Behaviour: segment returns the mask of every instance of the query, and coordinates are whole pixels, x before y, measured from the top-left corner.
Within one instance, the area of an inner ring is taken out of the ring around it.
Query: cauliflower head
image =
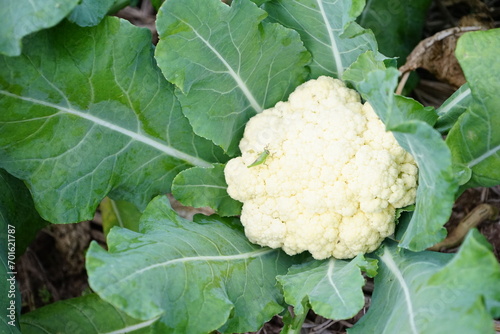
[[[242,156],[229,161],[224,170],[229,196],[243,203],[241,218],[247,238],[253,243],[274,248],[281,248],[290,255],[308,250],[316,260],[332,257],[344,259],[375,250],[385,238],[395,231],[395,209],[415,203],[418,169],[412,156],[399,145],[391,132],[386,132],[384,125],[368,103],[362,104],[359,95],[353,90],[346,87],[342,81],[328,77],[320,77],[302,84],[291,94],[287,102],[281,102],[250,119],[246,126],[240,145]]]

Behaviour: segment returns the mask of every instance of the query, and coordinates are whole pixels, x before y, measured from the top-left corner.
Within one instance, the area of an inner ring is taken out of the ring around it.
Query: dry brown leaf
[[[430,37],[420,42],[407,59],[407,63],[399,69],[404,75],[397,92],[401,92],[410,71],[420,68],[425,69],[431,73],[440,81],[451,85],[456,89],[466,82],[465,78],[458,62],[455,56],[456,45],[458,38],[466,32],[477,30],[485,30],[494,28],[494,21],[491,15],[491,10],[485,3],[480,0],[440,0],[437,2],[442,14],[454,25],[459,26],[441,31]]]
[[[455,56],[455,50],[457,41],[460,36],[469,31],[482,30],[480,26],[473,26],[471,27],[457,27],[444,30],[439,32],[432,36],[421,41],[407,58],[406,64],[400,67],[400,72],[405,73],[421,68],[425,69],[431,73],[439,80],[447,83],[457,88],[464,84],[466,81],[461,68]]]

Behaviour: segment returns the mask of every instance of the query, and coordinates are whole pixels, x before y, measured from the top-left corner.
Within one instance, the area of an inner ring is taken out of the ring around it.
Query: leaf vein
[[[156,149],[168,155],[178,159],[186,161],[195,166],[204,167],[212,167],[212,164],[198,157],[193,156],[166,145],[147,135],[134,132],[97,117],[77,110],[64,107],[48,102],[28,97],[19,96],[6,91],[0,90],[0,94],[19,99],[30,103],[37,104],[56,109],[63,112],[80,117],[81,118],[92,122],[98,125],[109,129],[131,138],[132,140],[140,142]]]
[[[163,262],[150,265],[134,272],[119,279],[119,280],[114,283],[117,284],[123,281],[131,279],[133,277],[143,273],[150,270],[160,267],[164,268],[170,265],[178,263],[182,263],[200,261],[207,261],[222,262],[231,261],[246,260],[250,258],[262,256],[277,250],[273,249],[264,249],[251,252],[234,255],[218,256],[202,256],[186,257],[174,259]]]
[[[235,82],[252,106],[255,111],[259,113],[264,109],[256,100],[252,93],[247,86],[245,82],[236,72],[232,67],[213,45],[198,32],[194,27],[184,20],[178,17],[176,18],[192,29],[198,39],[202,41],[215,56],[220,60],[223,65],[227,68],[228,72]]]
[[[389,251],[385,248],[383,253],[381,257],[380,257],[387,267],[392,273],[395,277],[401,287],[402,288],[408,310],[408,315],[411,329],[413,334],[419,334],[418,330],[415,323],[415,313],[413,309],[413,305],[409,288],[404,279],[402,274]]]

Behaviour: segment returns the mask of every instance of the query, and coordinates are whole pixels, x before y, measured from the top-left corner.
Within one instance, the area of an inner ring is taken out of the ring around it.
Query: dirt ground
[[[99,212],[97,212],[93,221],[67,225],[52,225],[40,231],[34,241],[20,259],[18,265],[18,276],[22,297],[22,313],[28,312],[45,305],[57,301],[79,296],[90,290],[84,265],[85,253],[91,240],[95,240],[105,247],[105,242]],[[441,0],[431,6],[425,31],[425,37],[430,36],[437,32],[451,27],[459,21],[467,6],[477,5],[478,1],[466,0]],[[500,186],[490,188],[469,189],[456,201],[451,218],[446,227],[451,230],[472,210],[481,203],[488,203],[500,210]],[[366,306],[354,319],[338,321],[327,320],[310,312],[304,325],[304,333],[343,333],[357,321],[368,309],[373,285],[369,280],[365,286]],[[413,94],[415,98],[425,105],[439,106],[455,89],[448,84],[439,81],[427,71],[419,71],[423,78]],[[149,2],[145,1],[138,7],[124,9],[116,15],[129,20],[134,24],[147,27],[153,31],[154,41],[158,41],[154,25],[155,13]],[[480,231],[492,245],[496,256],[500,261],[500,218],[490,221],[486,221],[479,226]],[[496,27],[500,27],[500,1],[483,1],[488,9],[490,23]],[[280,317],[275,317],[257,333],[279,333],[282,323]],[[451,253],[457,249],[446,250]]]

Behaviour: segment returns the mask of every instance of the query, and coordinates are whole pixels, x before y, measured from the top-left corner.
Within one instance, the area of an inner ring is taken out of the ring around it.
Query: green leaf
[[[158,11],[161,6],[165,0],[151,0],[151,2],[155,10]]]
[[[500,68],[497,51],[500,47],[500,28],[486,31],[471,32],[463,35],[458,41],[456,55],[463,70],[472,94],[472,101],[468,110],[458,120],[450,131],[446,141],[450,148],[454,163],[472,170],[471,179],[463,188],[482,186],[488,187],[500,184],[500,134],[498,130],[500,126],[500,114],[498,110],[500,103],[500,97],[498,93],[500,86],[498,79],[500,75]]]
[[[477,298],[471,294],[474,293],[478,295],[483,294],[486,308],[491,315],[496,318],[500,317],[500,287],[497,282],[500,282],[500,265],[496,259],[492,251],[492,247],[483,235],[479,233],[477,229],[472,229],[468,234],[459,252],[445,268],[430,278],[428,283],[432,286],[447,285],[448,287],[457,291],[467,290],[470,294],[461,294],[459,300],[455,302],[455,307],[462,306],[465,310],[468,305],[474,303]]]
[[[220,164],[215,164],[213,168],[206,168],[196,167],[183,171],[176,176],[173,182],[172,188],[172,192],[175,198],[185,205],[198,208],[203,207],[211,207],[215,212],[221,216],[235,216],[241,214],[242,203],[230,198],[227,192],[227,185],[224,174],[224,165]]]
[[[359,57],[357,61],[347,70],[343,78],[353,84],[357,90],[372,106],[386,126],[388,130],[409,121],[417,121],[424,122],[430,126],[434,125],[438,117],[433,108],[424,107],[418,102],[413,99],[394,94],[394,90],[397,85],[399,73],[395,68],[386,68],[383,62],[377,59],[377,55],[369,51]]]
[[[106,196],[99,206],[101,212],[103,229],[105,235],[107,236],[110,230],[113,226],[117,226],[129,229],[133,231],[139,231],[139,222],[141,213],[134,204],[126,201],[119,200],[115,201]]]
[[[411,0],[413,1],[401,0],[390,1],[384,0],[369,0],[363,12],[360,16],[357,21],[361,26],[372,30],[377,40],[380,52],[387,56],[400,58],[399,65],[403,65],[407,56],[421,40],[423,30],[431,0]]]
[[[399,143],[409,152],[413,155],[419,167],[419,176],[415,209],[408,227],[402,236],[400,246],[415,251],[421,251],[444,239],[447,231],[442,227],[449,219],[457,190],[457,181],[451,165],[450,153],[439,133],[423,122],[412,121],[399,125],[392,130]]]
[[[54,26],[67,16],[78,3],[80,0],[50,0],[38,1],[16,0],[17,1],[3,0],[0,5],[0,55],[17,56],[21,54],[22,41],[23,37],[43,29],[49,28]]]
[[[84,333],[89,334],[112,333],[129,333],[140,334],[153,333],[151,326],[157,319],[143,321],[134,319],[101,299],[95,293],[84,296],[57,302],[38,309],[23,315],[20,322],[23,334],[67,333]]]
[[[338,260],[334,259],[319,261],[311,261],[303,264],[292,266],[286,275],[278,276],[278,280],[282,286],[284,291],[285,301],[294,306],[294,312],[298,314],[304,313],[308,309],[304,309],[303,301],[308,300],[313,310],[318,314],[326,318],[335,320],[348,319],[356,315],[365,303],[364,295],[362,289],[365,281],[361,273],[361,268],[367,268],[372,274],[376,269],[376,261],[370,260],[366,260],[361,254],[350,261]]]
[[[153,196],[170,191],[171,181],[178,172],[194,165],[208,167],[214,162],[224,160],[221,150],[207,140],[195,136],[188,122],[182,114],[171,85],[162,76],[154,61],[150,33],[147,29],[135,27],[126,21],[108,17],[97,27],[83,28],[66,22],[49,31],[43,31],[26,39],[23,55],[15,58],[7,57],[0,58],[0,109],[4,111],[0,115],[0,166],[15,176],[26,181],[33,195],[37,209],[45,219],[54,223],[76,222],[92,218],[99,202],[109,193],[111,197],[130,201],[142,210]]]
[[[364,29],[353,21],[360,14],[364,4],[364,0],[340,0],[336,1],[318,0],[276,0],[265,4],[264,9],[268,12],[271,19],[285,26],[298,31],[307,49],[311,52],[313,60],[310,66],[311,70],[311,76],[315,78],[324,75],[341,78],[345,70],[357,59],[359,55],[368,50],[377,51],[377,43],[372,32]]]
[[[397,117],[401,116],[401,119],[397,121],[402,123],[408,120],[415,120],[422,121],[426,123],[431,126],[435,124],[438,118],[435,109],[432,107],[425,107],[414,99],[398,95],[394,95],[394,102],[395,106],[401,113],[395,113],[391,118],[393,123],[397,123],[396,122]]]
[[[289,307],[286,311],[282,318],[283,326],[279,334],[301,334],[302,327],[310,309],[307,299],[303,299],[301,303],[302,311],[299,315],[293,310]]]
[[[68,20],[79,25],[83,27],[90,26],[98,25],[101,21],[115,4],[115,0],[82,0],[73,10],[68,17]]]
[[[108,236],[108,252],[95,243],[91,245],[87,254],[87,268],[91,288],[103,298],[136,319],[145,319],[161,316],[158,333],[207,333],[216,329],[227,334],[258,330],[263,323],[282,310],[282,296],[275,279],[276,275],[284,274],[293,260],[281,251],[260,247],[252,244],[247,240],[237,219],[225,219],[214,216],[195,216],[195,223],[179,217],[171,210],[167,197],[158,197],[149,204],[141,219],[140,233],[115,227]]]
[[[446,135],[457,121],[460,116],[465,113],[470,104],[472,100],[471,90],[467,83],[463,85],[453,94],[436,110],[439,117],[434,127],[441,133]]]
[[[402,147],[413,155],[419,167],[419,185],[417,189],[416,207],[411,220],[405,232],[402,237],[400,246],[415,251],[421,251],[442,240],[445,236],[445,230],[443,226],[450,216],[457,189],[457,184],[453,172],[450,152],[439,132],[432,128],[436,117],[434,111],[425,108],[418,103],[407,98],[397,96],[393,93],[397,83],[398,71],[393,68],[382,70],[380,62],[375,68],[371,65],[376,62],[372,53],[366,53],[346,72],[344,79],[352,82],[358,91],[372,106],[377,114],[385,124],[387,129],[391,131]]]
[[[16,259],[21,256],[40,230],[48,224],[39,215],[35,208],[30,192],[22,181],[17,179],[0,168],[0,218],[6,226],[8,224],[15,228],[15,255]],[[0,232],[0,236],[7,238],[5,226]],[[2,242],[2,245],[7,244]]]
[[[500,310],[500,267],[486,240],[474,229],[467,237],[460,250],[456,255],[424,251],[419,253],[414,253],[399,249],[395,243],[389,242],[379,250],[377,257],[379,261],[379,272],[375,279],[375,286],[369,311],[348,333],[371,333],[398,334],[402,333],[417,334],[421,333],[430,334],[454,333],[461,334],[476,334],[494,333],[492,317],[497,317]]]
[[[157,20],[157,26],[160,38],[156,51],[156,57],[159,65],[167,79],[179,88],[178,96],[184,112],[198,135],[211,140],[232,155],[236,154],[238,150],[237,146],[242,136],[244,126],[250,117],[286,98],[296,86],[303,82],[307,74],[305,66],[310,58],[297,33],[280,25],[260,22],[266,17],[266,13],[249,0],[234,0],[230,7],[218,0],[168,0],[160,9]]]

